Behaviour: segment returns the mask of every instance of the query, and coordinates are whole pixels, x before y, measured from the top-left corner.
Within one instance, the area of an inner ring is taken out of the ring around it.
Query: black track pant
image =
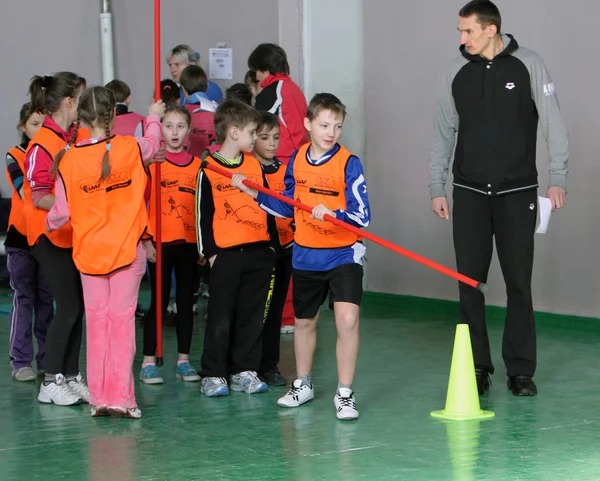
[[[194,296],[198,267],[197,262],[199,257],[196,244],[187,243],[162,246],[162,308],[164,313],[167,309],[170,295],[172,274],[174,269],[176,284],[177,321],[176,328],[178,346],[178,353],[189,354],[191,345],[194,318],[193,313]],[[151,302],[150,307],[144,318],[144,341],[143,352],[144,356],[155,356],[157,339],[156,324],[156,263],[149,263],[149,270],[151,286]]]
[[[260,367],[262,348],[262,333],[274,278],[275,254],[268,246],[254,246],[237,250],[226,250],[218,254],[211,269],[209,289],[208,314],[202,359],[202,376],[227,378],[231,374],[235,374],[245,371],[258,371]]]
[[[33,254],[40,265],[44,276],[48,283],[56,304],[56,312],[47,332],[46,343],[46,373],[53,374],[75,375],[79,373],[79,359],[82,336],[84,306],[80,274],[76,268],[72,258],[72,249],[60,249],[54,245],[43,235],[38,242],[32,249]]]
[[[534,233],[537,216],[537,190],[531,190],[495,197],[490,197],[460,188],[454,188],[453,221],[454,241],[458,272],[481,282],[486,282],[493,251],[493,238],[495,237],[497,251],[506,286],[507,298],[507,310],[503,337],[502,352],[508,375],[533,375],[536,368],[536,335],[531,287],[534,252]],[[493,372],[494,368],[491,357],[485,318],[485,299],[482,293],[459,282],[460,306],[460,321],[469,325],[475,365]]]

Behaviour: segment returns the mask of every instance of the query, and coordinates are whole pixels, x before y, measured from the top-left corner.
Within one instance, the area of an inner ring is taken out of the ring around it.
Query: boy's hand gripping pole
[[[477,281],[399,246],[329,215],[325,214],[324,219],[333,224],[355,233],[390,250],[413,260],[472,287],[483,293],[487,292],[487,285]],[[245,179],[244,185],[251,188],[312,214],[312,208],[299,202],[288,198],[265,187]],[[232,178],[233,174],[224,169],[204,161],[202,167],[227,177]]]
[[[155,198],[156,204],[155,208],[156,216],[156,256],[155,295],[156,317],[156,363],[159,367],[163,365],[162,318],[163,314],[162,297],[162,234],[161,230],[162,192],[160,180],[161,180],[161,162],[155,164]],[[155,62],[154,69],[155,91],[155,102],[160,99],[160,65],[161,60],[160,53],[160,0],[154,0],[154,28],[155,32],[154,41],[154,46]]]

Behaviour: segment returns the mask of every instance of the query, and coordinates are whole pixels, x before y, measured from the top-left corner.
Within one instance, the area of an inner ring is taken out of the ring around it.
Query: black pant
[[[280,359],[280,341],[282,316],[289,287],[292,271],[292,263],[291,248],[288,248],[289,252],[285,252],[284,255],[277,257],[275,267],[275,280],[269,310],[264,324],[262,346],[262,358],[259,372],[263,373],[276,368]]]
[[[211,269],[209,289],[208,314],[202,359],[202,377],[223,377],[245,371],[258,371],[261,363],[262,335],[271,289],[274,279],[275,253],[265,245],[237,250],[229,250],[219,253]]]
[[[176,329],[178,345],[178,353],[189,355],[193,329],[193,312],[194,296],[197,272],[198,251],[195,244],[185,243],[186,244],[162,245],[162,309],[165,314],[170,297],[172,273],[174,269],[176,284],[176,293],[177,317]],[[150,307],[144,318],[144,341],[143,352],[144,356],[155,356],[157,339],[156,324],[156,264],[149,262],[149,270],[151,286],[151,302]]]
[[[32,253],[40,265],[42,272],[48,283],[56,304],[56,312],[47,332],[46,341],[46,373],[53,374],[75,375],[79,373],[79,359],[82,336],[84,306],[80,274],[76,268],[72,258],[72,250],[58,248],[51,243],[46,236],[42,236],[38,242],[32,249]]]
[[[486,282],[493,251],[493,237],[495,237],[498,256],[506,285],[507,299],[507,310],[503,337],[502,352],[508,375],[533,375],[536,367],[536,334],[531,289],[534,248],[534,233],[537,216],[537,191],[531,190],[490,198],[464,189],[454,188],[453,222],[454,241],[458,272],[481,282]],[[459,282],[461,322],[469,325],[475,365],[494,372],[485,319],[485,299],[482,293]]]

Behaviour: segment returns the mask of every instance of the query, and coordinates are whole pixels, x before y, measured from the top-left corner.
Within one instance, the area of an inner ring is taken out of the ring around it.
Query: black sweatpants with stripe
[[[267,246],[260,245],[221,251],[217,256],[211,269],[209,289],[208,316],[205,332],[201,376],[206,377],[226,377],[245,371],[259,371],[261,362],[262,338],[264,324],[270,301],[274,281],[275,253]]]
[[[270,304],[263,331],[262,352],[262,358],[259,373],[265,373],[278,367],[280,356],[280,345],[282,316],[289,288],[292,271],[292,247],[288,247],[276,260],[275,271],[275,280]]]
[[[455,187],[453,197],[453,225],[455,250],[458,272],[481,282],[486,282],[493,252],[493,238],[495,241],[499,260],[506,285],[507,307],[502,346],[502,353],[508,376],[519,375],[534,375],[536,367],[536,334],[531,287],[534,252],[534,233],[537,216],[537,191],[532,190],[492,197]],[[485,315],[485,298],[480,291],[459,282],[460,306],[460,321],[469,325],[475,365],[484,368],[493,374],[494,368],[491,357]]]

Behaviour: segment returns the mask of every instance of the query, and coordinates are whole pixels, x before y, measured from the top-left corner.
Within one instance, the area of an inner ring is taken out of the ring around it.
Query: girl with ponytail
[[[59,405],[71,405],[89,401],[89,390],[79,371],[79,359],[82,331],[83,303],[80,278],[72,258],[72,229],[68,222],[61,229],[51,232],[46,231],[45,219],[55,200],[55,182],[50,172],[55,155],[68,144],[89,136],[89,132],[75,124],[79,98],[86,85],[86,80],[72,72],[60,72],[50,76],[36,76],[32,79],[29,90],[31,100],[30,111],[46,114],[43,125],[29,143],[24,164],[25,181],[23,185],[24,211],[27,222],[26,235],[28,244],[49,286],[56,304],[56,312],[47,332],[45,348],[46,366],[45,378],[40,388],[38,400],[43,403],[53,403]]]
[[[137,419],[142,415],[136,404],[132,369],[135,352],[135,316],[139,287],[145,270],[146,260],[155,261],[156,253],[152,243],[144,197],[147,178],[145,168],[154,161],[154,155],[160,146],[161,132],[160,119],[164,113],[164,104],[161,100],[150,107],[144,137],[139,139],[129,136],[111,135],[115,117],[116,105],[114,94],[104,87],[93,87],[84,92],[79,103],[77,126],[82,122],[90,127],[91,138],[69,144],[56,155],[51,171],[56,179],[56,200],[47,217],[46,222],[48,231],[57,231],[70,220],[73,231],[73,260],[81,276],[86,316],[87,354],[87,372],[93,416],[113,415]]]

